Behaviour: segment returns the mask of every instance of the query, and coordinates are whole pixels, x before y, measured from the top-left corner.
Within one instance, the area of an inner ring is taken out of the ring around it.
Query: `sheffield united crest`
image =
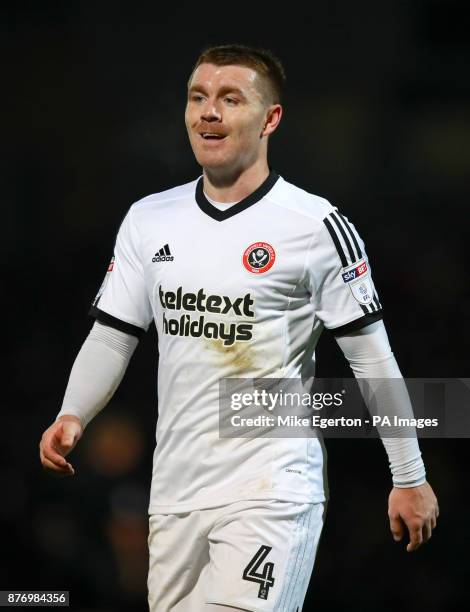
[[[274,264],[276,257],[274,249],[271,245],[265,242],[257,242],[252,244],[244,251],[243,258],[243,265],[248,271],[254,274],[261,274],[268,271]]]

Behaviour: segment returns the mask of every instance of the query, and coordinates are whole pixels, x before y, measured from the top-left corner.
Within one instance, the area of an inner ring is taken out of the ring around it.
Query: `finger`
[[[75,473],[73,467],[67,463],[65,467],[58,466],[54,463],[45,457],[42,457],[42,464],[44,469],[48,470],[57,474],[68,475],[72,475]]]
[[[402,521],[399,517],[395,518],[390,517],[390,529],[392,533],[392,536],[395,541],[399,541],[403,538],[404,532],[404,527]]]
[[[60,437],[57,431],[46,432],[41,439],[40,446],[43,450],[47,450],[49,452],[59,452],[60,441]]]
[[[64,472],[65,468],[58,465],[52,462],[48,459],[44,457],[42,457],[41,462],[42,464],[44,469],[49,470],[55,472]]]
[[[423,526],[423,542],[426,542],[431,538],[432,534],[432,528],[431,519],[429,519]]]
[[[64,457],[58,454],[53,451],[51,453],[48,449],[44,448],[41,451],[41,460],[45,459],[58,468],[59,468],[66,473],[75,474],[74,469],[72,465],[66,461]]]
[[[433,515],[431,518],[431,529],[435,529],[435,528],[437,524],[437,520],[436,515]]]
[[[50,461],[58,466],[65,466],[67,462],[65,458],[57,452],[51,447],[44,446],[42,449],[42,453],[44,457]]]
[[[409,528],[410,541],[407,547],[407,552],[411,552],[417,549],[422,544],[423,540],[422,527]]]
[[[64,469],[65,467],[65,459],[63,464],[59,464],[54,461],[53,461],[48,457],[45,454],[43,449],[40,449],[40,460],[44,467],[50,467],[50,465],[53,465],[55,469]]]

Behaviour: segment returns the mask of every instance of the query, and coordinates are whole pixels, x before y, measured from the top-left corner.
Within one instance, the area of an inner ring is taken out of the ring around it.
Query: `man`
[[[114,256],[92,310],[96,321],[75,362],[60,413],[41,439],[40,452],[43,467],[69,476],[75,473],[67,459],[87,424],[109,400],[121,380],[139,338],[154,318],[159,335],[159,417],[150,503],[150,532],[149,603],[151,611],[301,611],[322,527],[325,502],[322,447],[318,438],[220,438],[218,429],[219,381],[236,377],[271,377],[313,380],[314,349],[324,326],[332,330],[357,378],[400,378],[383,324],[381,306],[371,278],[364,246],[353,225],[329,203],[288,183],[267,167],[268,140],[282,118],[281,93],[285,77],[281,64],[271,53],[238,45],[209,48],[199,58],[189,80],[185,119],[191,145],[204,176],[198,180],[143,199],[131,207],[118,232]],[[436,498],[427,482],[416,438],[383,438],[391,465],[394,485],[388,502],[392,537],[400,541],[406,527],[410,533],[409,552],[430,538],[438,512]],[[376,399],[392,411],[399,400],[390,389]]]

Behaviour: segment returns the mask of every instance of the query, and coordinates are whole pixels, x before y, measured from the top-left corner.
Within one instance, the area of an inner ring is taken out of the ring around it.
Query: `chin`
[[[230,161],[225,156],[221,155],[213,154],[205,152],[200,152],[195,155],[197,161],[202,167],[210,169],[215,169],[222,168],[225,166],[230,165]]]

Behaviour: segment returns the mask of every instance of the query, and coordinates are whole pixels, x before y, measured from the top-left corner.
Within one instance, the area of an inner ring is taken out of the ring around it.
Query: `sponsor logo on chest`
[[[242,297],[234,298],[230,296],[217,294],[211,294],[202,288],[195,292],[186,292],[181,285],[176,291],[164,290],[160,284],[158,290],[160,304],[162,308],[162,325],[163,333],[174,336],[190,336],[194,338],[203,337],[222,341],[225,346],[231,346],[237,341],[248,341],[252,339],[253,331],[253,325],[251,321],[255,318],[254,305],[254,299],[249,292]],[[210,315],[221,315],[230,317],[226,320],[220,319],[214,321]],[[180,311],[178,317],[171,317],[171,311]],[[235,319],[241,318],[240,323]]]

